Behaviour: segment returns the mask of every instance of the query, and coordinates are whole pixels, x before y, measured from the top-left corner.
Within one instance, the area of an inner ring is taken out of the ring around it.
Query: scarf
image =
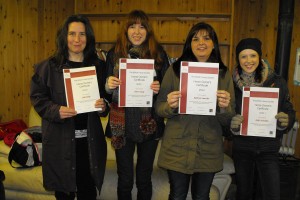
[[[141,116],[139,119],[139,115],[135,115],[134,108],[130,108],[118,107],[119,89],[120,88],[116,88],[112,94],[112,100],[110,112],[110,125],[112,134],[111,141],[112,146],[116,149],[120,149],[126,144],[125,127],[125,121],[131,116],[125,116],[125,113],[129,114],[138,118],[133,120],[138,120],[137,123],[139,123],[139,130],[131,130],[130,128],[136,129],[134,125],[128,124],[127,130],[131,133],[130,138],[137,142],[142,142],[143,138],[155,132],[157,126],[155,121],[152,117],[151,111],[151,107],[143,108],[136,108],[141,112]],[[129,50],[129,58],[139,58],[141,54],[141,49],[137,47],[134,47]],[[119,64],[117,60],[113,72],[115,77],[119,77]]]
[[[263,69],[261,73],[262,73],[262,81],[260,82],[256,82],[255,79],[256,71],[250,74],[246,73],[242,70],[242,72],[243,73],[239,74],[238,69],[238,67],[236,67],[233,73],[233,80],[241,91],[243,91],[243,87],[261,87],[266,79],[271,75],[273,71],[270,66],[269,63],[263,60]]]

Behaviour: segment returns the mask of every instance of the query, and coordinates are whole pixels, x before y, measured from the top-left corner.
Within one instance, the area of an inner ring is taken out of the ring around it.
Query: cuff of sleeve
[[[105,90],[108,94],[112,94],[113,90],[109,89],[107,81],[105,85]]]
[[[233,135],[240,135],[240,131],[234,131],[234,130],[230,128],[230,132],[231,131]]]
[[[278,125],[277,125],[276,129],[280,131],[282,131],[288,128],[286,127],[282,127]]]

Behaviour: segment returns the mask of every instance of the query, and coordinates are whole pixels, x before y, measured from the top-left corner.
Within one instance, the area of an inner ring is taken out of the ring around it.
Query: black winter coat
[[[60,119],[59,110],[61,106],[67,106],[66,101],[62,68],[71,68],[66,65],[57,65],[53,58],[43,61],[35,66],[35,72],[32,78],[31,83],[30,97],[32,104],[37,112],[42,118],[43,148],[43,161],[42,165],[43,177],[43,184],[46,190],[50,190],[68,192],[76,192],[76,159],[74,118]],[[100,118],[99,112],[90,112],[88,115],[87,130],[88,128],[87,138],[89,150],[89,158],[92,177],[94,178],[95,184],[99,191],[101,191],[105,170],[107,151],[106,143]],[[97,76],[101,99],[105,94],[105,90],[104,86],[105,80],[105,62],[95,59],[94,63],[90,63],[86,66],[96,66]],[[108,109],[100,115],[102,116],[107,115]]]
[[[245,149],[255,149],[258,151],[279,151],[280,145],[280,140],[283,134],[287,133],[293,126],[295,119],[295,112],[292,103],[290,102],[290,98],[288,88],[286,82],[283,78],[273,72],[263,84],[262,87],[270,87],[279,88],[278,113],[281,112],[288,114],[289,118],[289,123],[288,128],[282,131],[278,130],[276,132],[276,138],[258,137],[254,137],[248,136],[250,137],[240,136],[234,136],[233,145],[234,150]],[[241,114],[242,98],[242,92],[235,82],[235,89],[236,111],[237,114]]]

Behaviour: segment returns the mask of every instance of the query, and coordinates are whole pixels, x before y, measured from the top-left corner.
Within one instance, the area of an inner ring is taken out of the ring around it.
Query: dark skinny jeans
[[[126,144],[122,148],[115,151],[116,155],[117,166],[118,180],[118,185],[117,192],[119,200],[131,200],[132,196],[131,192],[133,188],[134,182],[134,157],[135,147],[137,147],[137,152],[136,175],[137,199],[140,200],[151,200],[152,194],[152,184],[151,177],[153,169],[153,164],[158,143],[158,140],[151,140],[140,143],[133,142],[127,137]]]
[[[205,173],[207,172],[202,173],[186,174],[170,170],[168,170],[168,174],[170,185],[170,189],[169,200],[185,200],[187,196],[190,184],[190,180],[191,182],[191,189],[192,199],[195,200],[209,200],[210,187],[211,187],[215,173]]]

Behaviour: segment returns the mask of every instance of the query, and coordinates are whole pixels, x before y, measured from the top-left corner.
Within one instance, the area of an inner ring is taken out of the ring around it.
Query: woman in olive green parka
[[[192,179],[192,185],[191,190],[193,199],[209,199],[209,192],[215,173],[222,170],[223,164],[223,148],[222,127],[229,127],[231,119],[234,114],[234,91],[232,79],[229,71],[223,63],[221,59],[216,33],[212,27],[205,23],[198,23],[192,27],[187,37],[181,57],[168,69],[163,80],[156,104],[155,108],[158,115],[167,119],[164,135],[162,141],[162,145],[158,161],[158,165],[163,168],[167,169],[170,185],[170,190],[169,199],[185,199],[189,189],[190,179]],[[181,61],[200,62],[208,62],[219,63],[219,72],[216,115],[212,116],[204,115],[200,115],[178,114],[179,99],[181,96],[179,89],[180,65]]]

